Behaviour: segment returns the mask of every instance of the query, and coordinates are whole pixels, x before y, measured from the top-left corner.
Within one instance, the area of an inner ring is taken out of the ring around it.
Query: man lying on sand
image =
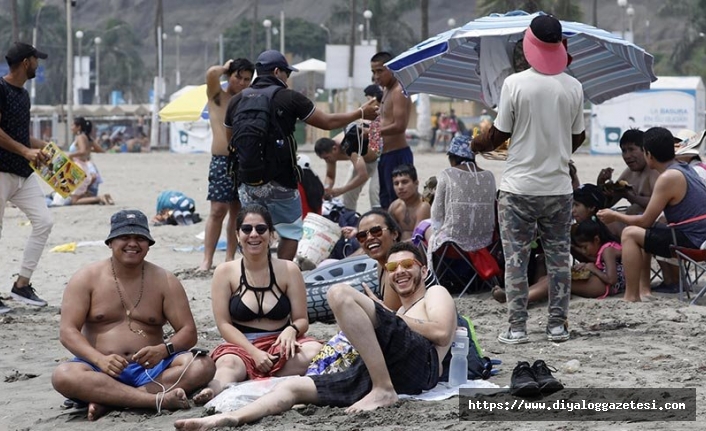
[[[424,255],[411,243],[395,243],[390,250],[386,266],[389,285],[399,294],[403,306],[395,313],[384,307],[382,301],[373,299],[345,284],[334,285],[329,291],[327,298],[338,324],[360,355],[347,370],[337,373],[293,378],[280,383],[267,394],[239,410],[204,418],[177,420],[174,427],[183,430],[208,430],[216,427],[235,426],[257,420],[265,416],[281,413],[300,403],[348,407],[347,414],[393,405],[398,399],[398,393],[415,394],[435,387],[443,370],[442,361],[448,354],[456,326],[456,313],[454,301],[446,289],[437,285],[427,289],[424,282],[427,271]]]
[[[150,234],[146,216],[138,210],[123,210],[111,216],[111,231],[105,242],[112,249],[112,256],[82,268],[71,278],[64,292],[61,309],[60,342],[77,357],[60,365],[53,373],[52,386],[65,397],[88,403],[88,420],[96,420],[113,407],[169,409],[173,410],[189,408],[187,394],[207,384],[215,374],[215,366],[210,358],[203,356],[193,356],[187,351],[197,343],[196,327],[183,286],[174,275],[144,259],[154,241]],[[163,340],[163,326],[168,322],[175,331],[169,340]]]

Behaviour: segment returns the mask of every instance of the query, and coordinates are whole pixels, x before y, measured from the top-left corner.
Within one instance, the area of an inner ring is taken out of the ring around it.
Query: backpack
[[[493,365],[498,365],[502,362],[498,360],[492,360],[486,356],[484,356],[475,332],[475,328],[470,318],[457,314],[457,326],[466,328],[469,338],[469,351],[467,356],[468,366],[468,380],[477,380],[481,379],[486,380],[497,373],[498,369],[493,369]],[[450,360],[450,354],[443,362],[443,373],[439,380],[443,381],[448,381],[448,377]]]
[[[275,85],[264,88],[248,88],[242,91],[242,95],[232,121],[232,135],[229,145],[230,161],[229,166],[232,172],[237,172],[237,182],[252,185],[260,185],[268,183],[273,177],[278,165],[278,154],[284,143],[284,136],[276,121],[271,121],[274,117],[274,111],[272,101],[277,91],[283,87]]]

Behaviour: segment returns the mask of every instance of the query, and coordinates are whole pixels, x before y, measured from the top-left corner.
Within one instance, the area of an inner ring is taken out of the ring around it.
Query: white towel
[[[204,406],[208,409],[215,409],[216,412],[227,412],[236,410],[248,404],[271,391],[274,386],[284,380],[293,377],[274,377],[268,379],[249,381],[230,385],[217,396]],[[487,381],[481,380],[474,380],[460,386],[450,386],[444,382],[440,383],[434,388],[417,395],[400,395],[401,400],[406,398],[427,401],[434,401],[446,399],[457,396],[460,388],[499,388],[499,386]]]

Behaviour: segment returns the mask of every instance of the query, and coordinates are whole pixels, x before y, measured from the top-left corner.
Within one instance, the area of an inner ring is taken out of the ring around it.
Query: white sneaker
[[[0,300],[0,315],[8,313],[13,310],[11,308],[7,306]]]
[[[567,328],[567,324],[553,327],[548,327],[546,331],[547,338],[549,341],[560,342],[566,341],[570,339],[570,334]]]
[[[527,335],[525,330],[521,330],[517,331],[510,328],[506,331],[498,335],[498,341],[505,344],[520,344],[529,343],[529,339]]]

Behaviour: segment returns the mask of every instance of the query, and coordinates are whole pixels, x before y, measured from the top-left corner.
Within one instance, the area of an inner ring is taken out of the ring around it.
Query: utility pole
[[[251,29],[250,53],[250,59],[256,59],[255,52],[256,36],[258,29],[258,0],[253,0],[253,13]]]
[[[429,94],[418,94],[417,105],[417,129],[420,135],[420,141],[418,146],[419,150],[425,152],[431,150],[431,141],[433,131],[431,125],[431,114],[430,99]],[[421,40],[423,41],[429,38],[428,22],[429,18],[429,0],[420,0],[421,22]]]
[[[353,101],[354,97],[353,90],[354,60],[355,53],[356,31],[356,0],[350,0],[350,24],[349,47],[348,83],[347,102],[347,111],[349,112],[354,109]]]

